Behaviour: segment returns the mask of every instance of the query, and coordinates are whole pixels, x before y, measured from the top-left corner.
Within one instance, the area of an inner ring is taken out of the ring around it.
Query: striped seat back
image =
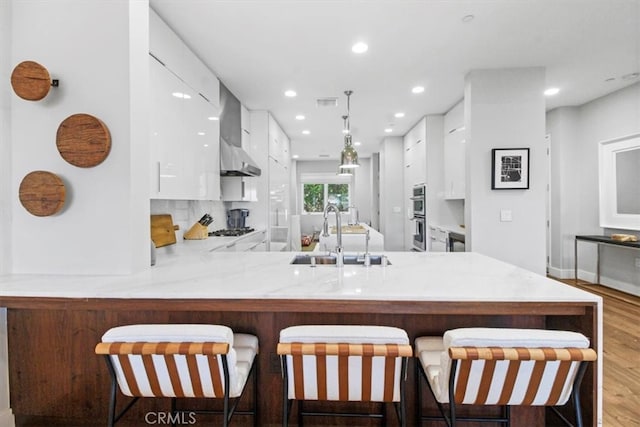
[[[237,378],[235,350],[227,343],[205,342],[101,342],[96,347],[96,353],[108,356],[115,372],[119,388],[124,395],[136,397],[199,397],[212,398],[223,397],[225,392],[224,370],[228,370],[229,384],[233,385]]]
[[[410,345],[396,344],[315,343],[292,343],[278,343],[278,354],[285,357],[288,392],[289,399],[308,400],[351,401],[396,402],[400,401],[400,384],[403,359],[412,356],[412,349]]]
[[[579,364],[583,361],[592,361],[596,359],[595,350],[588,348],[513,348],[490,347],[449,347],[449,357],[456,362],[453,381],[454,401],[459,404],[488,405],[544,405],[548,406],[563,405],[570,396]]]

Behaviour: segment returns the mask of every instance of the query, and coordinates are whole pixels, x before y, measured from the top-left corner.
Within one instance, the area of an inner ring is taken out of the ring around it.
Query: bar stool
[[[510,405],[550,406],[566,425],[573,426],[555,407],[563,405],[572,397],[577,426],[583,426],[579,392],[581,382],[589,362],[596,360],[596,352],[589,347],[589,340],[580,333],[566,331],[498,328],[460,328],[445,332],[444,337],[420,337],[415,340],[415,355],[417,359],[418,421],[444,420],[449,427],[457,426],[457,421],[491,421],[510,425]],[[457,405],[504,405],[503,416],[493,418],[483,417],[457,417],[456,412]],[[441,414],[440,417],[422,415],[422,376],[425,380]],[[449,411],[445,410],[444,404],[449,405]]]
[[[113,426],[133,405],[141,397],[171,397],[171,417],[184,412],[205,413],[223,414],[223,425],[227,426],[234,413],[253,416],[254,425],[257,425],[257,375],[256,356],[258,352],[258,338],[247,334],[235,334],[227,326],[192,324],[136,324],[109,329],[95,349],[95,353],[105,356],[111,379],[108,426]],[[223,411],[176,410],[176,398],[223,398]],[[237,405],[244,392],[248,377],[253,373],[253,407],[247,411],[236,411]],[[116,415],[116,385],[122,394],[133,398],[120,413]]]
[[[412,357],[412,349],[406,332],[400,328],[379,326],[323,325],[290,326],[281,331],[277,352],[281,356],[283,379],[283,426],[287,426],[290,410],[294,400],[298,403],[298,425],[302,426],[303,416],[343,416],[381,418],[385,422],[385,407],[387,402],[393,402],[399,420],[402,426],[406,426],[405,401],[406,372],[408,357]],[[383,410],[381,414],[334,412],[306,412],[303,407],[304,400],[352,402],[383,402]]]

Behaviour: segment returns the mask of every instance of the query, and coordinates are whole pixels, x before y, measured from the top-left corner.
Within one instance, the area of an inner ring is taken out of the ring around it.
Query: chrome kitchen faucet
[[[333,211],[336,216],[337,239],[336,254],[336,267],[344,267],[344,257],[342,243],[342,238],[341,219],[340,212],[338,208],[335,204],[329,203],[325,207],[323,215],[324,216],[323,231],[323,237],[329,237],[328,224],[328,215],[329,211]]]

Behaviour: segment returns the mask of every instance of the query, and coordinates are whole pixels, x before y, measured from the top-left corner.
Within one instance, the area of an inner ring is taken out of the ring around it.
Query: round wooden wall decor
[[[66,190],[64,183],[56,174],[45,171],[35,171],[26,175],[21,182],[19,189],[19,198],[21,203],[28,212],[36,216],[43,217],[53,215],[61,210],[65,202]]]
[[[11,84],[15,93],[21,98],[26,100],[35,101],[41,100],[48,94],[51,87],[51,79],[48,70],[43,66],[33,61],[24,61],[17,65],[14,69],[11,76]]]
[[[80,167],[92,167],[101,163],[108,156],[111,145],[111,139],[109,131],[105,124],[97,118],[88,114],[81,113],[72,115],[65,119],[58,127],[56,139],[56,144],[61,156],[70,164]]]

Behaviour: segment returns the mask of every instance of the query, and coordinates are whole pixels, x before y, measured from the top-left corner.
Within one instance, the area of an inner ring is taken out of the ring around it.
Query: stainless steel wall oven
[[[415,222],[415,232],[413,235],[413,250],[418,251],[426,251],[427,234],[426,213],[426,186],[423,184],[414,185],[412,192],[413,196],[411,198],[413,209],[413,213],[412,218]]]

